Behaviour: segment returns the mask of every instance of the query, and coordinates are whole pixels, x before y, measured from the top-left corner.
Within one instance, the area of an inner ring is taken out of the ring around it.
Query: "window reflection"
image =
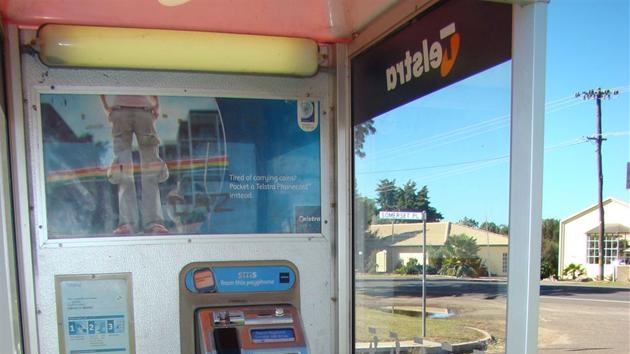
[[[511,63],[507,62],[360,124],[354,127],[355,174],[354,219],[355,319],[355,353],[370,353],[370,348],[412,348],[417,352],[423,347],[438,347],[472,341],[489,352],[503,352],[505,335],[508,234],[508,223],[510,72]],[[390,218],[385,211],[424,211],[427,215],[426,225],[420,220]],[[426,269],[425,335],[423,339],[422,273]],[[426,253],[427,264],[421,264]]]

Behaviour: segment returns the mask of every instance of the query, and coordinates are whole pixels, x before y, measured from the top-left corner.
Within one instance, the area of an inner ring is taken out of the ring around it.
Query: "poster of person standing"
[[[150,235],[205,234],[310,233],[321,233],[321,177],[319,101],[305,100],[138,95],[107,93],[99,94],[45,93],[40,95],[47,228],[48,238],[113,237]]]

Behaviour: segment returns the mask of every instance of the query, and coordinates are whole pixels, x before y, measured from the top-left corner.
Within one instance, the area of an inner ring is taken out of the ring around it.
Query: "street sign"
[[[396,211],[381,211],[378,218],[383,219],[407,220],[423,220],[423,212]]]
[[[394,228],[395,220],[422,220],[423,223],[422,238],[422,279],[422,338],[426,337],[426,265],[427,261],[426,234],[426,211],[419,212],[403,211],[379,211],[379,219],[392,219],[392,244],[394,239]]]

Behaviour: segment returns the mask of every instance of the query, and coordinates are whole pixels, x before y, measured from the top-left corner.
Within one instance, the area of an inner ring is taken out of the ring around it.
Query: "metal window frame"
[[[0,313],[7,315],[0,317],[0,353],[21,353],[22,347],[21,337],[18,290],[16,255],[15,252],[15,239],[13,217],[11,184],[11,170],[9,162],[9,146],[8,142],[9,132],[8,121],[5,111],[4,102],[0,102],[0,236],[0,284]],[[0,56],[0,78],[4,78],[4,59]],[[4,42],[1,37],[0,55],[4,55]],[[0,101],[4,101],[4,88],[0,88]],[[0,36],[4,30],[0,23]]]
[[[336,130],[336,151],[337,189],[336,193],[337,205],[336,246],[337,270],[337,321],[338,325],[337,332],[337,353],[352,353],[354,348],[352,327],[354,322],[353,315],[354,311],[353,298],[354,287],[353,279],[352,202],[353,195],[352,184],[353,175],[352,166],[353,153],[352,148],[352,136],[353,132],[351,119],[350,84],[350,60],[348,44],[336,44],[337,69],[336,96]]]
[[[220,240],[243,239],[264,237],[291,240],[320,238],[324,239],[332,233],[332,227],[324,220],[329,220],[327,206],[331,197],[330,187],[324,180],[330,173],[329,153],[326,141],[331,125],[328,119],[320,120],[320,139],[319,143],[320,165],[320,203],[322,210],[321,232],[317,233],[261,233],[239,234],[191,234],[184,237],[180,235],[150,235],[139,237],[95,237],[87,234],[80,237],[50,237],[48,233],[48,225],[45,187],[46,183],[44,169],[44,152],[43,127],[41,109],[32,107],[41,107],[41,94],[87,94],[91,95],[106,94],[135,93],[139,90],[144,93],[160,96],[233,98],[282,100],[314,100],[324,107],[328,99],[322,95],[310,94],[293,95],[286,93],[281,96],[276,94],[262,93],[255,90],[246,89],[235,92],[212,89],[196,89],[137,87],[112,88],[105,85],[91,87],[87,86],[85,78],[76,75],[73,79],[81,84],[54,85],[54,90],[48,85],[38,85],[27,87],[25,96],[32,106],[30,111],[24,113],[28,128],[27,137],[28,144],[29,178],[31,186],[33,232],[37,247],[51,248],[68,247],[93,247],[99,245],[109,245],[124,244],[128,245],[143,244],[187,243],[188,239],[211,243]]]
[[[512,56],[512,111],[510,173],[510,239],[508,259],[508,289],[507,306],[506,353],[537,353],[538,335],[539,295],[540,285],[539,281],[542,231],[542,188],[544,121],[546,40],[547,14],[547,3],[536,2],[523,5],[513,5]]]
[[[26,150],[26,132],[23,124],[24,118],[22,95],[22,75],[20,67],[21,57],[19,42],[19,30],[17,25],[12,24],[7,26],[5,34],[6,44],[5,50],[6,58],[7,106],[9,146],[11,152],[7,158],[12,166],[11,170],[14,236],[16,252],[17,273],[19,277],[18,285],[22,340],[22,346],[19,353],[34,353],[38,351],[34,277],[32,266],[33,258],[30,233],[30,209],[27,202],[15,202],[19,200],[26,201],[29,195],[28,180],[22,177],[26,175]]]
[[[537,353],[538,330],[539,280],[542,208],[543,137],[544,117],[547,1],[511,1],[513,6],[512,55],[512,101],[510,173],[510,239],[508,258],[508,291],[506,333],[506,353],[532,354]],[[347,191],[337,191],[339,206],[339,235],[351,235],[351,199],[352,195],[351,168],[347,162],[352,160],[352,151],[344,145],[351,143],[352,130],[350,115],[349,59],[361,52],[406,21],[437,2],[433,0],[413,0],[399,3],[360,33],[355,34],[355,39],[347,47],[347,52],[338,51],[338,128],[338,176],[339,186],[344,186]],[[353,307],[352,258],[352,244],[348,251],[339,246],[338,254],[341,259],[351,260],[338,263],[339,277],[339,312],[340,336],[339,345],[339,353],[352,352],[351,332]]]
[[[613,261],[619,258],[620,253],[619,250],[620,249],[619,244],[620,234],[609,233],[604,235],[604,264],[612,264]],[[598,264],[599,253],[598,240],[599,236],[594,234],[587,234],[586,254],[587,264]],[[593,255],[590,255],[592,250]]]

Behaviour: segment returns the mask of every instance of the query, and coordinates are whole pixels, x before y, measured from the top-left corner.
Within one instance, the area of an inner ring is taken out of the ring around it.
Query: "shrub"
[[[556,266],[554,266],[551,262],[547,260],[544,260],[541,262],[540,279],[543,279],[551,277],[555,275],[556,273]]]
[[[570,276],[573,281],[579,277],[580,277],[586,273],[586,271],[583,265],[571,263],[561,272],[564,277],[569,276]]]
[[[463,259],[451,257],[444,259],[442,266],[439,271],[439,274],[458,277],[473,277],[475,278],[488,275],[487,267],[484,265],[479,257],[475,257]]]
[[[401,261],[395,271],[396,274],[402,274],[411,275],[422,274],[422,264],[415,258],[410,258],[407,263],[403,265]],[[426,267],[427,274],[436,274],[436,268],[427,264]]]
[[[487,268],[483,263],[481,259],[478,255],[479,248],[474,238],[465,234],[449,235],[445,243],[435,255],[434,265],[440,263],[439,274],[460,277],[473,277],[488,276]]]

